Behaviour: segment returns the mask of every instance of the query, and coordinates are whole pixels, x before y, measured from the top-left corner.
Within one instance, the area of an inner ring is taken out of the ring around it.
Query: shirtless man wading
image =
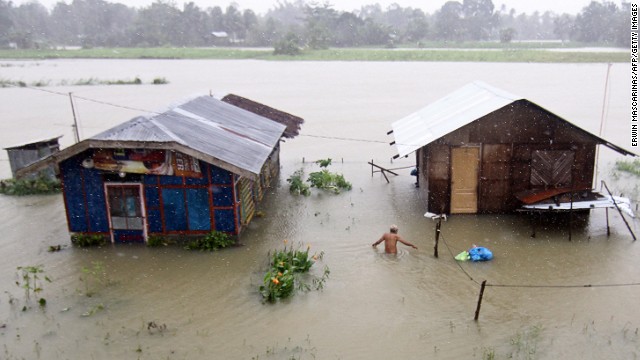
[[[390,233],[386,233],[382,235],[382,236],[379,240],[372,244],[373,247],[375,247],[379,244],[384,241],[385,243],[385,252],[391,254],[397,254],[397,242],[401,242],[402,244],[415,248],[413,249],[418,249],[416,246],[405,240],[399,235],[397,233],[399,228],[395,225],[391,225],[390,229]]]

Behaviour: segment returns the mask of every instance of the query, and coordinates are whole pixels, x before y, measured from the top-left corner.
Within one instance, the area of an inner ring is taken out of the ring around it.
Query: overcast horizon
[[[575,15],[592,2],[592,0],[570,0],[566,1],[550,0],[525,1],[521,0],[494,0],[493,2],[496,10],[500,10],[504,3],[508,12],[513,9],[518,13],[525,13],[530,14],[536,11],[540,12],[551,11],[558,14],[567,13]],[[340,1],[329,1],[335,10],[346,11],[357,10],[366,5],[379,4],[384,10],[391,4],[396,3],[403,7],[419,8],[428,13],[432,13],[442,7],[448,0],[435,0],[429,1],[417,0],[342,0]],[[249,0],[221,1],[200,0],[172,0],[181,9],[185,3],[193,2],[198,6],[204,9],[216,6],[226,8],[232,3],[237,4],[240,10],[250,9],[259,14],[264,14],[278,4],[281,1]],[[12,0],[15,6],[27,3],[37,1],[49,9],[53,8],[57,2],[69,3],[73,0]],[[146,7],[157,0],[105,0],[112,3],[122,3],[132,7]],[[622,0],[610,1],[621,6]],[[317,1],[321,4],[325,1]],[[633,0],[632,4],[638,1]],[[291,0],[287,2],[295,2]]]

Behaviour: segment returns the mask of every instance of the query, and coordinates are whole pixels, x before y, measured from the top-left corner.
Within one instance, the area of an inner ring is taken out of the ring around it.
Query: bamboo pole
[[[618,211],[625,224],[627,228],[631,234],[634,242],[635,240],[636,242],[636,237],[626,219],[622,213],[621,209],[618,206],[613,196],[608,187],[604,181],[602,181],[602,183],[610,196],[613,203],[615,207]]]
[[[435,258],[438,258],[438,248],[441,225],[442,220],[442,216],[441,216],[436,226],[435,235],[434,255]]]
[[[477,306],[474,319],[476,321],[478,321],[483,295],[487,281],[485,280],[481,283],[481,287],[477,304]]]

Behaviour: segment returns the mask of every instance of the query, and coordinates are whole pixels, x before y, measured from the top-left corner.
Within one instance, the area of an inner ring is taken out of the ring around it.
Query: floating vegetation
[[[31,297],[39,295],[43,290],[43,281],[51,282],[51,279],[44,275],[44,270],[42,265],[38,265],[36,266],[25,266],[17,267],[17,269],[20,273],[19,278],[16,282],[17,285],[25,290],[25,298],[27,302],[30,301]],[[46,305],[46,299],[42,297],[38,299],[39,306],[43,307]],[[24,305],[23,310],[24,311],[28,310],[27,305]]]
[[[258,288],[264,300],[272,303],[280,299],[289,297],[297,290],[309,291],[313,289],[320,290],[324,288],[324,283],[328,278],[330,273],[329,268],[325,266],[322,277],[312,277],[310,286],[305,280],[308,278],[302,278],[301,275],[308,273],[315,262],[323,258],[324,253],[309,255],[310,245],[303,251],[298,248],[294,249],[293,246],[287,248],[285,239],[285,246],[283,250],[275,251],[273,255],[270,255],[270,268],[265,274],[263,278],[263,284]]]
[[[80,315],[83,317],[88,317],[92,316],[97,313],[104,310],[105,308],[106,307],[102,304],[97,304],[87,311],[84,313]]]
[[[108,85],[141,85],[145,84],[141,78],[137,77],[130,79],[124,79],[108,80],[91,77],[86,79],[68,80],[61,80],[56,83],[49,79],[43,79],[28,83],[24,81],[20,80],[0,79],[0,87],[36,87],[59,86],[85,86]],[[168,84],[169,82],[165,77],[157,77],[147,84],[158,85]]]
[[[339,174],[328,171],[327,167],[331,165],[332,159],[328,158],[329,159],[322,159],[314,162],[324,169],[320,171],[310,173],[306,181],[310,183],[310,186],[302,181],[304,174],[303,168],[294,172],[287,180],[290,184],[290,192],[296,195],[302,195],[306,196],[310,195],[310,187],[314,187],[323,190],[332,192],[338,194],[343,190],[352,190],[352,184],[346,180],[342,174]]]
[[[151,335],[155,332],[162,334],[167,330],[167,325],[163,323],[164,324],[158,324],[154,321],[151,321],[147,323],[147,329]]]
[[[167,84],[169,83],[167,79],[163,77],[153,78],[152,84],[157,85],[163,84]]]
[[[28,195],[49,194],[59,193],[61,190],[61,186],[60,181],[42,176],[35,179],[10,179],[0,180],[0,194],[20,196]]]
[[[62,250],[65,246],[58,244],[60,245],[50,245],[48,249],[48,252],[58,252]]]
[[[84,266],[81,271],[80,281],[82,281],[85,285],[85,296],[92,297],[97,291],[97,286],[107,286],[110,282],[108,278],[104,264],[100,261],[93,261],[91,267]]]
[[[88,234],[79,233],[71,235],[71,242],[75,245],[81,247],[85,247],[102,246],[107,243],[105,236],[101,234]]]
[[[236,243],[235,239],[226,233],[217,231],[212,231],[204,237],[191,241],[185,248],[191,250],[210,251],[214,251],[234,245]]]
[[[309,196],[311,194],[309,185],[305,183],[302,179],[304,175],[304,169],[299,169],[292,174],[287,180],[290,185],[289,189],[292,194],[299,195]]]

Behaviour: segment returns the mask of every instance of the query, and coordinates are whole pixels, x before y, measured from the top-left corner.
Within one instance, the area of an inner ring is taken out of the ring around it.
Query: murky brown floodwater
[[[640,282],[640,243],[633,242],[618,214],[610,213],[612,236],[606,237],[604,210],[594,211],[583,229],[575,228],[570,243],[566,229],[539,229],[536,239],[531,239],[528,219],[516,216],[453,216],[443,226],[443,237],[452,251],[441,245],[439,259],[433,258],[434,222],[421,217],[425,210],[406,168],[388,184],[365,163],[371,159],[391,167],[411,166],[411,158],[389,163],[395,152],[386,133],[391,123],[473,80],[481,80],[529,99],[597,134],[602,110],[606,64],[525,64],[316,62],[101,60],[59,60],[32,62],[1,61],[0,78],[30,82],[49,79],[53,84],[91,78],[114,80],[140,77],[146,84],[156,77],[166,77],[169,85],[48,87],[39,90],[0,88],[3,119],[0,123],[0,147],[63,134],[63,146],[72,143],[70,99],[46,91],[66,93],[138,109],[157,110],[192,94],[233,92],[306,118],[302,136],[283,144],[281,184],[270,193],[261,207],[266,216],[255,220],[241,238],[244,246],[211,254],[191,252],[175,247],[152,249],[139,246],[121,246],[84,250],[70,247],[61,196],[13,197],[0,196],[0,290],[1,359],[456,359],[509,358],[570,359],[637,358],[640,354],[640,287],[546,288],[487,287],[479,322],[473,322],[480,281],[506,285],[624,284]],[[313,250],[325,252],[324,261],[313,268],[318,276],[325,264],[332,270],[323,292],[298,293],[292,299],[273,305],[264,305],[257,290],[267,265],[267,252],[282,246],[282,239],[311,245]],[[298,168],[315,169],[309,161],[328,157],[334,158],[333,170],[343,172],[355,188],[337,196],[315,193],[307,198],[290,196],[285,179]],[[629,149],[629,65],[616,64],[612,66],[604,136]],[[141,113],[78,99],[76,105],[84,138]],[[44,284],[45,312],[34,308],[22,313],[25,297],[16,284],[17,267],[41,264],[53,282]],[[370,246],[391,223],[398,223],[402,235],[419,246],[418,251],[403,247],[397,258],[386,256]],[[601,154],[600,173],[616,191],[637,198],[637,181],[611,176],[611,166],[619,156],[605,149]],[[474,281],[469,279],[450,256],[474,244],[489,246],[496,258],[491,263],[461,263]],[[98,260],[104,265],[110,284],[91,284],[96,294],[87,298],[81,270]],[[0,155],[0,178],[10,177],[6,151]],[[161,332],[146,329],[149,321],[167,327]],[[47,253],[49,245],[66,245],[62,252]],[[343,141],[331,137],[363,139],[368,141]]]

